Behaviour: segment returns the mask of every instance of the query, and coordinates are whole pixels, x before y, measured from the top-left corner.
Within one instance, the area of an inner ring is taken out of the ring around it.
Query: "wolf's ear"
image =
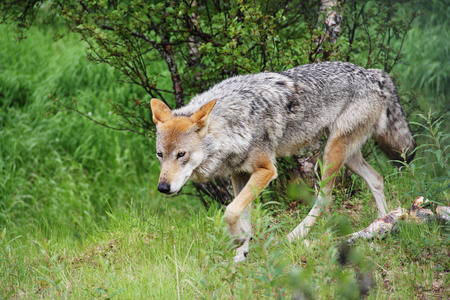
[[[189,118],[201,128],[205,126],[208,118],[210,114],[216,103],[216,100],[213,100],[208,103],[204,105]]]
[[[156,125],[159,123],[163,123],[170,119],[173,115],[171,110],[165,103],[160,100],[153,98],[155,99],[151,99],[150,106],[151,104],[151,108],[153,115],[153,121]]]

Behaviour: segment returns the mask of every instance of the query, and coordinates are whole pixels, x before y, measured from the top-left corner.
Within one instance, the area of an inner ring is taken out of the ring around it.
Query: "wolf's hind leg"
[[[348,168],[353,172],[361,177],[367,184],[375,199],[377,207],[378,213],[378,218],[384,217],[387,213],[387,206],[384,191],[383,180],[382,176],[375,171],[363,158],[360,150],[359,150],[351,156],[346,160],[345,165]]]
[[[246,208],[240,217],[239,222],[240,229],[243,233],[238,237],[237,237],[235,241],[241,245],[236,249],[236,255],[234,258],[235,263],[244,261],[249,251],[249,244],[251,237],[251,204],[246,207]],[[250,174],[246,173],[241,173],[237,174],[232,174],[231,177],[235,198],[236,198],[243,188],[244,188],[250,177]]]
[[[326,210],[331,204],[331,194],[335,180],[334,176],[341,168],[345,160],[348,146],[348,142],[345,137],[337,136],[335,136],[328,139],[325,149],[324,157],[325,171],[322,177],[326,182],[324,190],[322,191],[325,196],[319,195],[313,207],[304,220],[287,236],[289,241],[291,242],[297,239],[306,237],[309,233],[313,225],[317,222],[317,218],[321,216],[324,210]]]

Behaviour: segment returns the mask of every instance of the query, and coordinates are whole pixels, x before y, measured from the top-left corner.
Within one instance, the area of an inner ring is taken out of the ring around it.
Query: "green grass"
[[[400,90],[404,92],[413,90],[416,92],[410,97],[414,99],[414,104],[418,105],[422,111],[426,111],[430,109],[436,110],[447,111],[450,103],[450,63],[448,59],[450,52],[450,36],[449,21],[446,16],[450,13],[450,8],[447,1],[427,1],[422,4],[422,11],[423,15],[419,16],[413,25],[414,27],[406,37],[402,53],[404,55],[395,72],[399,74],[401,86]]]
[[[257,298],[292,298],[293,294],[311,295],[313,299],[359,299],[358,278],[372,277],[372,283],[367,299],[408,299],[419,298],[442,299],[450,297],[449,228],[441,224],[417,225],[403,224],[397,234],[381,241],[360,241],[350,253],[348,265],[339,264],[339,236],[366,227],[375,217],[376,209],[369,190],[359,178],[342,179],[337,188],[334,209],[322,219],[309,238],[314,246],[308,247],[301,243],[287,244],[284,238],[304,217],[308,209],[307,204],[302,204],[297,212],[287,212],[284,207],[276,204],[256,205],[253,215],[255,233],[248,262],[236,266],[231,263],[232,252],[223,219],[223,211],[216,207],[205,210],[198,199],[189,196],[163,197],[155,191],[160,169],[154,155],[154,141],[139,135],[108,130],[74,114],[68,113],[49,99],[49,93],[66,101],[75,98],[84,111],[101,120],[114,121],[106,99],[126,103],[131,97],[149,99],[139,89],[117,82],[118,74],[104,65],[94,65],[86,60],[86,52],[77,37],[69,35],[53,44],[50,29],[31,29],[25,42],[16,43],[7,30],[0,30],[0,108],[0,299],[68,298],[73,299],[107,298],[128,299]],[[409,173],[400,173],[384,161],[381,166],[390,208],[410,206],[418,189]],[[425,170],[425,163],[417,161],[420,180],[428,182],[434,174]],[[378,166],[372,155],[369,164]],[[155,74],[162,65],[155,64]],[[448,200],[448,194],[443,193],[442,198]]]
[[[276,293],[281,298],[288,298],[300,288],[304,291],[312,291],[323,299],[359,299],[357,276],[371,276],[373,283],[367,299],[411,299],[421,296],[436,299],[442,299],[449,296],[448,284],[449,278],[448,241],[443,243],[444,229],[435,225],[403,225],[398,234],[383,241],[361,242],[354,246],[349,265],[341,266],[338,262],[339,244],[335,238],[339,233],[323,220],[309,239],[317,244],[310,249],[299,243],[290,244],[282,243],[285,234],[296,224],[292,221],[279,223],[265,210],[255,210],[254,217],[262,216],[261,230],[256,232],[248,262],[235,267],[231,262],[232,251],[226,247],[228,241],[221,212],[213,209],[208,211],[189,212],[182,215],[167,212],[148,214],[144,220],[114,211],[103,221],[102,228],[92,230],[81,243],[65,238],[63,230],[46,236],[34,230],[19,236],[17,232],[7,232],[6,238],[2,237],[3,258],[1,291],[5,296],[8,292],[18,298],[106,298],[118,291],[117,299],[176,299],[211,298],[215,295],[221,298],[230,298],[232,294],[237,297],[254,298],[258,295],[264,298],[272,298]],[[8,240],[15,237],[13,241],[6,247]]]
[[[50,93],[65,100],[76,99],[83,110],[98,119],[114,122],[114,115],[110,115],[107,100],[112,99],[126,103],[130,97],[142,97],[137,90],[117,82],[117,74],[103,65],[94,65],[86,60],[84,47],[73,35],[55,43],[51,42],[51,33],[47,30],[32,30],[26,42],[16,43],[4,29],[0,51],[0,65],[3,71],[0,77],[1,110],[0,153],[0,182],[3,211],[8,212],[0,215],[0,221],[13,223],[17,225],[33,222],[50,226],[87,226],[111,207],[126,207],[134,198],[144,202],[143,207],[162,207],[154,189],[157,179],[158,166],[154,158],[153,141],[145,137],[108,130],[89,122],[78,115],[65,112],[63,107],[53,103],[49,98]],[[164,200],[173,204],[176,209],[180,208],[174,200]]]

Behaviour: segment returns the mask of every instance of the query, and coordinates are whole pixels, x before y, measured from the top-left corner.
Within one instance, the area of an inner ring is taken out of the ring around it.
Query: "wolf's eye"
[[[163,156],[162,152],[157,152],[156,155],[161,158],[163,157]]]
[[[180,152],[177,154],[177,158],[179,158],[184,157],[186,153],[184,152]]]

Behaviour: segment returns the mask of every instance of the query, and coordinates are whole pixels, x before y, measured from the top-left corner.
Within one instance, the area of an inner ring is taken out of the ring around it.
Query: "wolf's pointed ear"
[[[155,99],[151,99],[150,106],[151,104],[151,108],[153,115],[153,121],[156,125],[159,123],[163,123],[170,119],[173,115],[171,110],[165,103],[160,100],[153,98]]]
[[[204,105],[189,118],[201,128],[205,126],[208,118],[216,103],[216,100],[213,100]]]

